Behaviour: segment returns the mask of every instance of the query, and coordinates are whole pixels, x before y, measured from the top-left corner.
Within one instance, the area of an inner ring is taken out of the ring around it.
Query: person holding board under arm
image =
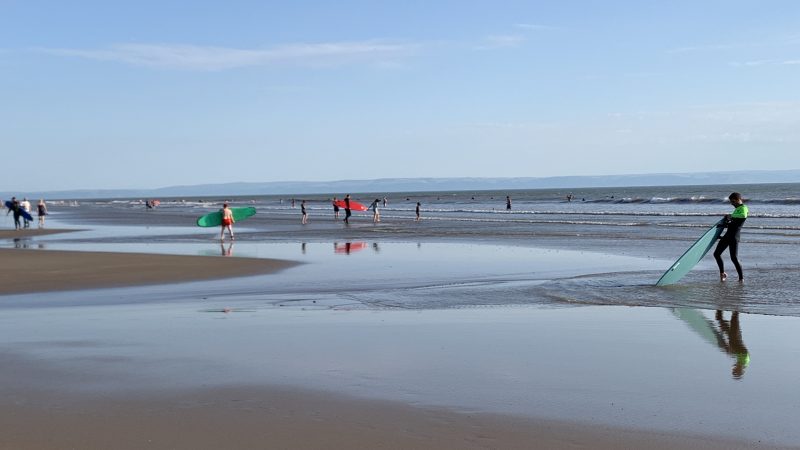
[[[730,257],[736,269],[740,282],[744,280],[742,268],[738,260],[738,246],[740,238],[740,231],[743,224],[748,216],[749,209],[743,202],[741,194],[737,192],[734,192],[728,197],[730,202],[735,208],[732,214],[726,215],[723,224],[727,229],[724,235],[721,237],[714,253],[714,257],[719,268],[721,282],[726,281],[727,275],[724,269],[724,264],[721,256],[725,249],[729,249]]]

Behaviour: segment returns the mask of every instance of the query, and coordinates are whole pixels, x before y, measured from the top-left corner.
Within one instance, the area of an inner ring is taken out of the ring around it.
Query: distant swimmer
[[[337,203],[338,201],[336,197],[333,197],[332,203],[334,214],[334,218],[337,219],[339,218],[339,211],[340,209]]]
[[[510,196],[507,196],[506,199],[506,210],[510,211],[512,209],[511,205],[511,201]]]
[[[307,225],[307,216],[308,218],[306,207],[306,200],[302,200],[301,203],[301,212],[302,216],[301,223],[305,225],[306,223]]]
[[[738,246],[740,239],[740,231],[742,226],[746,220],[749,212],[748,208],[743,202],[741,194],[737,192],[733,192],[728,198],[731,204],[735,207],[734,211],[730,214],[725,215],[723,225],[727,230],[720,240],[714,253],[714,257],[719,268],[720,274],[720,281],[726,281],[727,275],[724,269],[724,264],[721,255],[728,248],[730,257],[737,271],[740,283],[744,279],[742,268],[738,260]]]
[[[221,230],[220,239],[224,241],[224,233],[227,228],[231,241],[235,240],[234,239],[234,234],[232,226],[235,221],[233,215],[233,211],[229,207],[228,203],[223,203],[222,215]]]
[[[420,215],[420,211],[421,203],[417,201],[415,210],[416,216],[415,221],[420,221],[421,216]]]

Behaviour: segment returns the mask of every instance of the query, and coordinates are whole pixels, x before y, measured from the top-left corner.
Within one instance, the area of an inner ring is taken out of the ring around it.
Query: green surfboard
[[[663,274],[656,284],[656,286],[663,286],[673,284],[677,282],[682,278],[702,259],[715,243],[724,229],[721,225],[724,219],[722,219],[712,226]]]
[[[221,226],[222,222],[222,210],[207,214],[197,219],[197,225],[201,227],[212,227]],[[256,209],[253,207],[238,207],[234,208],[231,208],[235,222],[237,222],[250,217],[256,214]]]

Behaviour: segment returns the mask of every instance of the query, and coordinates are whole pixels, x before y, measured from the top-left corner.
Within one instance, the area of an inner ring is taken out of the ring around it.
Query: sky
[[[547,1],[259,1],[79,1],[0,0],[0,155],[17,170],[5,170],[0,182],[3,191],[144,188],[213,183],[431,177],[531,177],[783,169],[800,169],[797,154],[800,142],[800,2],[795,0]]]

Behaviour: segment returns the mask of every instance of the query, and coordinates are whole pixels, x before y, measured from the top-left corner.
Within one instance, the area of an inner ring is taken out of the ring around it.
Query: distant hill
[[[438,191],[462,191],[568,188],[651,186],[712,185],[736,185],[770,183],[800,183],[800,170],[769,171],[712,172],[677,174],[650,174],[595,176],[528,177],[506,178],[391,178],[368,180],[350,180],[307,182],[298,181],[235,183],[173,186],[154,189],[122,190],[79,190],[36,192],[0,192],[5,200],[13,195],[19,197],[57,199],[113,198],[149,198],[257,195],[275,195],[373,193]]]

